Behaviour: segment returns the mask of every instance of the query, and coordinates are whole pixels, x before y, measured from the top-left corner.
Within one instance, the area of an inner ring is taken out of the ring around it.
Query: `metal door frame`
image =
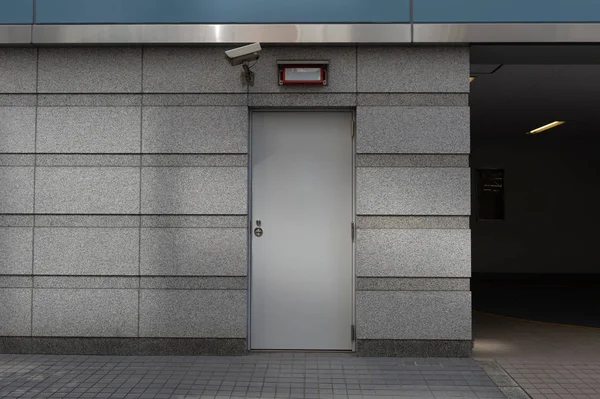
[[[248,220],[247,221],[247,336],[247,351],[261,351],[251,349],[251,323],[252,266],[252,227],[253,217],[252,213],[253,207],[252,194],[253,190],[252,183],[253,178],[252,161],[253,115],[257,112],[346,112],[352,114],[352,208],[351,220],[354,225],[354,239],[356,236],[356,107],[338,108],[292,107],[280,107],[276,108],[260,107],[254,108],[249,106],[248,111],[248,156],[247,179],[248,190],[247,207]],[[352,276],[351,280],[352,284],[351,307],[352,311],[352,326],[354,326],[354,334],[350,352],[355,353],[357,337],[356,330],[356,270],[355,266],[356,260],[356,240],[351,238],[353,243],[351,243],[352,251],[351,257],[352,261],[351,270]]]

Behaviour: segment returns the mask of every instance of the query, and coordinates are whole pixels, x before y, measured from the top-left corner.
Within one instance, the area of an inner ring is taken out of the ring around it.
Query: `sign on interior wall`
[[[504,220],[504,170],[498,169],[480,169],[478,172],[478,220]]]

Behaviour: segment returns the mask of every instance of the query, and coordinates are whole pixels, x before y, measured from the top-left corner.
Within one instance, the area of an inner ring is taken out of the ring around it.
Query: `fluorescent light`
[[[473,76],[472,76],[470,77],[469,78],[469,83],[471,83],[477,78]]]
[[[528,134],[536,134],[553,128],[561,125],[565,123],[565,121],[555,121],[548,124],[535,129],[530,131]]]

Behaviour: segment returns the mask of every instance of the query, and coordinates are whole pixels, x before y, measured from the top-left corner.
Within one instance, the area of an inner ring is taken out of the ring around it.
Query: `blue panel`
[[[414,22],[439,22],[444,23],[459,22],[600,22],[600,0],[414,0]]]
[[[37,0],[37,23],[63,24],[74,23],[302,23],[409,22],[410,18],[410,0]]]
[[[33,21],[33,0],[0,0],[0,24],[31,24]]]

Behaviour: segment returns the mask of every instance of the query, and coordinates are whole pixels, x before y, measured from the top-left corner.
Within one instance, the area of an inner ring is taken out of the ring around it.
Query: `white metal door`
[[[352,350],[353,283],[352,259],[353,167],[352,114],[348,112],[254,112],[252,119],[252,192],[251,333],[251,349],[300,350]],[[255,233],[257,227],[264,233],[259,237]]]

